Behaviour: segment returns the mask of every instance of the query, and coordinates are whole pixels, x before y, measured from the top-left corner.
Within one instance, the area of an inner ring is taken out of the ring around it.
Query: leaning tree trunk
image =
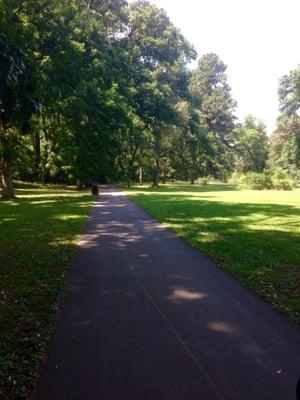
[[[0,140],[2,149],[1,154],[2,152],[1,159],[1,171],[2,175],[1,178],[2,190],[2,194],[1,192],[3,198],[14,198],[14,192],[12,174],[12,165],[13,163],[11,151],[11,145],[9,136],[6,135],[5,128],[1,122],[0,131]]]

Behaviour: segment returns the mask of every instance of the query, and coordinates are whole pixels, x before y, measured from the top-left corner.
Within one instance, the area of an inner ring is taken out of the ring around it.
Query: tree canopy
[[[264,125],[253,117],[247,117],[243,124],[238,123],[235,115],[236,103],[232,96],[226,73],[226,66],[215,53],[201,55],[196,68],[191,69],[190,62],[197,57],[195,49],[172,23],[164,10],[144,0],[129,4],[123,0],[0,0],[0,148],[3,197],[13,197],[13,179],[76,184],[80,188],[93,182],[105,182],[124,179],[129,183],[143,176],[155,186],[163,179],[188,179],[193,183],[199,177],[212,176],[225,180],[234,170],[261,172],[264,168],[278,166],[290,172],[299,168],[299,140],[300,74],[298,68],[281,79],[279,90],[281,116],[278,121],[278,127],[269,144]]]
[[[278,91],[280,103],[280,109],[281,113],[277,121],[277,128],[270,138],[270,164],[273,169],[280,168],[284,170],[295,180],[299,180],[300,174],[300,89],[300,66],[287,75],[283,76],[280,82]]]

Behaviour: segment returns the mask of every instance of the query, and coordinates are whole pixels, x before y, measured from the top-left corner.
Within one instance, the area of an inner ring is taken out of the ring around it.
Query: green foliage
[[[123,0],[31,0],[24,2],[20,0],[2,0],[0,4],[0,59],[2,67],[0,73],[0,151],[2,162],[3,185],[8,196],[12,196],[12,168],[14,177],[47,182],[86,183],[126,178],[127,182],[135,178],[137,169],[142,167],[146,176],[152,175],[153,184],[157,185],[161,178],[166,179],[165,165],[173,172],[169,176],[194,182],[198,177],[211,175],[225,182],[235,168],[239,172],[262,172],[267,165],[271,170],[281,167],[295,180],[299,174],[299,67],[281,79],[279,92],[282,115],[278,123],[278,128],[271,139],[270,158],[268,162],[269,146],[263,123],[250,116],[240,125],[236,125],[234,113],[236,106],[227,81],[226,66],[215,53],[204,54],[193,71],[189,70],[188,63],[197,57],[194,48],[171,22],[165,11],[145,0],[128,4]]]
[[[242,184],[246,185],[249,189],[258,190],[269,189],[273,189],[273,183],[271,175],[267,172],[259,173],[249,172],[242,177]]]
[[[277,168],[273,173],[272,179],[273,187],[278,190],[292,190],[293,185],[293,181],[292,181],[287,173],[283,170],[279,168]]]
[[[197,183],[201,185],[202,186],[207,186],[209,184],[210,180],[210,178],[208,177],[201,177],[203,178],[199,178],[197,181]]]
[[[210,53],[201,57],[198,62],[198,67],[193,71],[190,82],[189,88],[192,101],[199,113],[200,125],[207,132],[207,136],[206,155],[202,161],[206,166],[206,173],[212,174],[216,177],[225,181],[232,169],[233,164],[232,151],[234,144],[232,133],[234,127],[236,102],[232,99],[230,85],[227,83],[226,66],[219,58],[216,54]]]
[[[88,182],[99,178],[112,168],[115,151],[115,139],[113,134],[127,121],[127,103],[124,98],[129,91],[124,81],[124,76],[128,71],[120,66],[126,65],[123,34],[126,29],[127,18],[126,3],[122,1],[115,2],[107,1],[102,2],[71,0],[52,0],[45,2],[41,0],[37,2],[16,2],[12,4],[4,2],[0,9],[3,13],[3,18],[14,21],[14,30],[9,23],[1,25],[0,37],[9,37],[10,41],[5,41],[7,48],[0,47],[2,57],[14,63],[6,68],[13,77],[0,76],[2,98],[1,135],[6,136],[9,123],[19,134],[29,132],[34,136],[35,166],[31,178],[57,182],[79,179]],[[19,114],[27,124],[18,124]],[[2,146],[7,148],[9,144],[2,141]],[[32,116],[39,113],[39,120]],[[19,159],[23,154],[27,158],[25,154],[17,153]],[[22,177],[23,171],[19,170],[18,174]]]
[[[246,172],[250,171],[257,172],[262,172],[265,168],[267,163],[269,148],[269,142],[264,123],[258,120],[254,117],[250,115],[245,118],[245,122],[236,128],[233,133],[236,144],[236,156],[235,167],[237,172]]]
[[[270,138],[270,168],[274,170],[278,168],[284,169],[293,180],[297,180],[300,172],[300,118],[296,115],[292,117],[285,114],[282,114],[277,121],[277,128]]]
[[[192,47],[170,21],[165,11],[153,5],[147,1],[139,1],[131,5],[129,23],[132,64],[136,65],[133,75],[135,86],[134,101],[136,105],[136,113],[143,121],[147,129],[151,134],[153,138],[150,149],[154,159],[152,171],[153,175],[153,186],[158,185],[159,177],[161,172],[162,148],[162,142],[164,134],[167,130],[165,126],[177,123],[176,103],[183,97],[187,95],[187,88],[188,78],[187,63],[197,55]]]
[[[290,179],[290,177],[286,171],[282,169],[278,168],[271,172],[267,170],[261,173],[249,172],[245,174],[236,174],[232,176],[232,182],[240,183],[250,189],[257,190],[271,189],[282,190],[291,190],[295,185],[294,181]]]
[[[299,115],[300,105],[300,66],[282,78],[280,82],[279,91],[279,95],[281,115],[279,117],[277,121],[277,130],[271,135],[270,158],[269,163],[271,169],[275,171],[279,168],[285,170],[291,180],[299,181],[300,173],[300,119]]]
[[[300,65],[297,69],[291,70],[289,74],[284,76],[281,78],[278,93],[279,94],[280,106],[281,111],[289,115],[295,115],[300,108]]]
[[[236,106],[236,102],[232,99],[230,86],[227,82],[226,69],[226,65],[221,61],[217,55],[212,52],[201,57],[198,62],[198,66],[195,70],[191,79],[190,88],[193,98],[198,97],[200,105],[200,110],[203,122],[211,132],[212,132],[226,144],[230,145],[232,141],[231,133],[234,127],[234,113]]]

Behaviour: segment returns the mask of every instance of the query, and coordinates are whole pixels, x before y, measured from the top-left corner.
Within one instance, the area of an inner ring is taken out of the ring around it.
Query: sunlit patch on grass
[[[75,219],[80,219],[82,218],[81,215],[58,215],[60,216],[55,216],[54,219],[65,221]]]
[[[53,199],[55,200],[46,200],[34,201],[30,201],[30,204],[34,204],[33,205],[37,204],[41,205],[42,204],[48,204],[56,202],[58,200]]]
[[[53,246],[57,247],[62,246],[68,246],[74,244],[74,240],[76,243],[78,236],[73,239],[67,240],[64,238],[57,238],[53,241],[49,242],[49,246]]]
[[[42,198],[40,199],[46,198],[50,198],[57,199],[57,200],[61,198],[80,197],[80,193],[61,192],[55,193],[50,193],[50,194],[46,192],[41,194],[35,194],[34,192],[29,194],[24,194],[18,195],[17,199],[30,199],[32,198],[37,199]]]

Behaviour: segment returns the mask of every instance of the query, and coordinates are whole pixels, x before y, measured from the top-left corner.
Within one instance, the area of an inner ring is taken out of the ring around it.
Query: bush
[[[240,177],[240,182],[250,189],[257,190],[269,189],[284,190],[292,190],[294,184],[287,173],[281,169],[277,169],[271,174],[270,172],[266,171],[262,173],[258,173],[250,172]]]
[[[213,179],[209,176],[202,176],[204,177],[200,177],[195,180],[195,183],[199,185],[205,186],[209,184],[212,180]]]
[[[243,175],[244,174],[240,174],[242,173],[235,171],[237,172],[233,172],[229,180],[229,183],[233,184],[237,184],[241,183]]]
[[[198,180],[198,181],[200,185],[204,186],[208,185],[209,181],[209,177],[203,177]]]
[[[293,187],[299,187],[300,185],[300,169],[294,165],[290,167],[288,172],[290,180],[292,181]]]
[[[274,171],[272,179],[273,181],[273,187],[278,190],[292,190],[293,184],[292,180],[290,179],[288,175],[285,171],[281,169],[278,169]]]
[[[242,177],[242,183],[246,185],[248,188],[256,190],[271,189],[273,188],[273,183],[272,178],[270,174],[266,172],[260,173],[249,172]]]

